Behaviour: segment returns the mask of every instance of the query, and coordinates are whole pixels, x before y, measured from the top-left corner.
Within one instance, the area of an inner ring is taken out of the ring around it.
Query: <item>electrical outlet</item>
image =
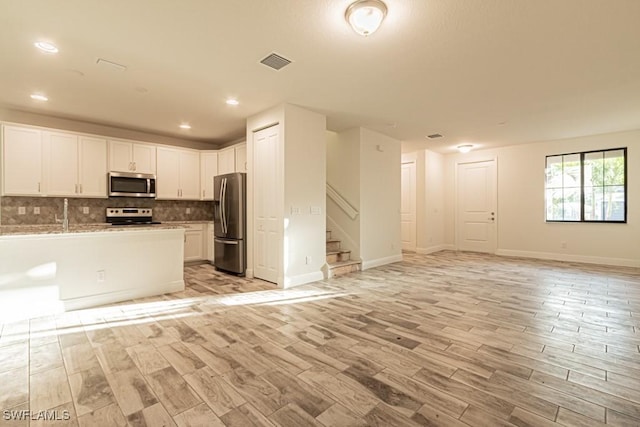
[[[97,281],[100,282],[104,282],[106,279],[106,274],[105,270],[98,270],[97,273]]]
[[[305,258],[305,262],[308,266],[309,263],[310,265],[312,261],[312,257],[310,256],[306,256]]]
[[[565,241],[561,241],[561,248],[566,249],[567,247],[567,242]]]
[[[191,208],[187,207],[186,210],[186,214],[190,214],[191,212]]]
[[[18,207],[18,214],[21,215],[25,215],[26,213],[26,208],[24,207]]]
[[[33,214],[38,215],[40,214],[40,207],[34,207],[33,210]]]
[[[82,208],[82,213],[85,214],[89,214],[90,210],[89,211],[89,207],[86,207],[86,206]]]

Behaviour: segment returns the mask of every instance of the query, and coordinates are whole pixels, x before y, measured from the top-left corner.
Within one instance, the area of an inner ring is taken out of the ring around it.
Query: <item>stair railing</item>
[[[358,216],[359,212],[335,189],[328,183],[326,183],[326,190],[327,196],[331,198],[345,213],[348,216],[353,220]]]

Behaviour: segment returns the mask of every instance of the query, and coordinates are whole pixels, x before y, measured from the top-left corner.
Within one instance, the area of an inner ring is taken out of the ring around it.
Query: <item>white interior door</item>
[[[416,251],[416,164],[414,160],[410,162],[402,163],[401,172],[401,242],[403,250]]]
[[[497,246],[496,195],[497,191],[496,160],[478,162],[468,163],[460,163],[457,167],[457,202],[456,206],[457,216],[456,226],[457,246],[459,250],[480,252],[495,253]]]
[[[282,222],[281,218],[282,212],[278,205],[279,195],[282,190],[279,185],[278,176],[280,164],[278,160],[279,134],[279,124],[254,133],[253,155],[254,187],[253,193],[254,201],[254,241],[253,245],[254,255],[254,277],[276,283],[279,272],[280,237],[279,226]]]

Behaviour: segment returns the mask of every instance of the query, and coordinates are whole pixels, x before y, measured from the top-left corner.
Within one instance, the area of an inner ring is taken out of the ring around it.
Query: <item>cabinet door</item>
[[[205,237],[207,249],[207,260],[213,263],[215,258],[214,255],[214,227],[213,223],[208,223],[206,229],[206,233]]]
[[[105,139],[79,136],[79,192],[82,197],[107,197],[107,143]]]
[[[132,152],[133,154],[133,168],[134,172],[141,173],[156,174],[156,147],[150,145],[138,144],[133,144]]]
[[[3,154],[2,158],[3,184],[3,195],[41,195],[42,171],[42,136],[41,131],[32,129],[9,126],[3,126]]]
[[[119,172],[133,172],[132,143],[123,141],[109,141],[109,170]]]
[[[46,194],[52,196],[68,196],[75,197],[79,195],[78,180],[78,136],[71,134],[60,133],[54,132],[43,132],[45,147],[45,151],[48,155],[46,161],[48,172],[48,177]]]
[[[162,199],[176,199],[180,198],[180,151],[159,147],[157,150],[157,173],[156,190],[157,198]]]
[[[204,232],[201,230],[197,231],[185,230],[184,257],[184,261],[191,261],[200,260],[204,259],[203,252],[203,236]]]
[[[185,199],[200,200],[200,160],[198,152],[186,151],[182,151],[180,154],[180,191],[181,198]]]
[[[235,172],[247,172],[247,151],[246,144],[243,144],[235,147]]]
[[[220,175],[235,172],[235,152],[234,148],[231,148],[219,151],[218,156],[218,175]]]
[[[201,200],[213,200],[213,180],[216,175],[218,175],[218,153],[200,153],[201,164],[200,168],[201,176]]]

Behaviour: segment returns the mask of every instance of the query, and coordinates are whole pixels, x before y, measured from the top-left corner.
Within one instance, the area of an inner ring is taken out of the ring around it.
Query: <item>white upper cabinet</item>
[[[82,197],[107,197],[107,143],[106,139],[97,138],[85,136],[79,136],[79,192]]]
[[[195,200],[200,200],[200,157],[198,152],[188,151],[180,151],[180,176],[181,198]]]
[[[106,179],[107,169],[107,143],[105,139],[96,138],[63,132],[4,126],[3,130],[4,142],[3,146],[4,186],[3,195],[37,195],[75,197],[107,197]]]
[[[45,165],[45,170],[48,170],[47,177],[46,194],[52,196],[78,196],[79,190],[78,169],[79,159],[78,136],[73,134],[43,131],[44,143],[44,150],[46,154]]]
[[[242,144],[235,147],[235,172],[242,172],[247,173],[247,149],[246,144]]]
[[[107,185],[106,181],[107,167],[107,141],[103,139],[58,132],[44,132],[45,169],[48,173],[44,191],[50,196],[85,197],[107,197]]]
[[[218,152],[200,152],[201,192],[201,200],[213,200],[213,190],[214,178],[218,173]]]
[[[125,141],[109,140],[109,171],[156,174],[156,147],[152,145],[142,144]]]
[[[12,126],[3,126],[2,163],[2,190],[3,195],[20,195],[25,196],[42,195],[43,169],[42,131],[36,129],[24,128]]]
[[[233,147],[229,147],[218,152],[218,175],[222,175],[225,174],[235,172],[236,163],[235,162],[235,150]]]
[[[200,159],[199,152],[158,147],[157,150],[157,186],[156,190],[158,199],[183,199],[200,200]]]

